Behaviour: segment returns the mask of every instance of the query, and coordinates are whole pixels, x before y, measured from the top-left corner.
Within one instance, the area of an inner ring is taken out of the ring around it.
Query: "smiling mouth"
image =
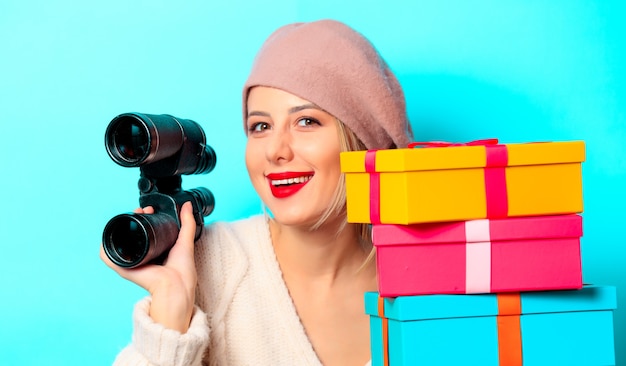
[[[286,198],[296,193],[308,183],[313,178],[313,174],[308,172],[304,173],[297,173],[288,172],[284,173],[278,173],[268,174],[267,177],[272,195],[277,198]]]
[[[281,186],[294,184],[298,184],[305,183],[311,179],[313,175],[310,175],[306,176],[296,177],[277,180],[270,180],[270,184],[274,186]]]

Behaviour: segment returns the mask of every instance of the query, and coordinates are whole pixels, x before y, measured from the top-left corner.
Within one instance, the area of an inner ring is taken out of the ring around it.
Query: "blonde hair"
[[[337,235],[347,227],[346,204],[346,189],[345,176],[342,172],[331,203],[318,220],[310,229],[315,230],[320,227],[332,217],[343,216],[344,220],[337,230]],[[354,132],[338,119],[336,119],[340,142],[340,149],[342,152],[367,150],[366,146],[357,136]],[[359,243],[364,250],[372,249],[361,268],[371,261],[374,255],[374,251],[372,247],[371,234],[371,224],[358,223],[351,224],[355,229]]]

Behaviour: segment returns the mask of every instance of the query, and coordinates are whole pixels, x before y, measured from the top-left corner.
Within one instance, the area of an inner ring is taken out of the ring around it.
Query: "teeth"
[[[272,179],[271,184],[275,186],[291,184],[297,184],[306,182],[312,178],[312,176],[303,176],[301,177],[297,177],[279,180],[273,180]]]

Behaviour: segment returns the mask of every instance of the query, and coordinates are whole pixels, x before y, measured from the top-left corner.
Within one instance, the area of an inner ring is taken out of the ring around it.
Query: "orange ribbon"
[[[384,315],[384,298],[379,297],[378,302],[378,315],[382,321],[382,343],[383,348],[382,352],[383,356],[383,366],[389,366],[388,347],[389,344],[388,339],[388,319]]]
[[[521,308],[520,293],[497,293],[498,309],[497,323],[498,337],[499,366],[523,366],[521,330],[520,320]]]

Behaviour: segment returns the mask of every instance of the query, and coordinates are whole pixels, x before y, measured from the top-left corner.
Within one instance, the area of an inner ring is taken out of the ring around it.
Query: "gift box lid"
[[[498,294],[472,294],[470,295],[435,295],[405,296],[394,298],[382,298],[384,309],[384,316],[389,319],[404,321],[485,316],[499,316]],[[616,309],[616,289],[612,286],[604,286],[588,285],[579,290],[566,290],[527,292],[521,293],[520,297],[521,307],[521,314],[555,313],[583,311],[612,310]],[[365,297],[365,310],[368,315],[379,316],[379,297],[377,292],[366,292]]]
[[[510,240],[559,238],[578,238],[582,236],[582,216],[574,214],[565,215],[519,217],[499,219],[487,219],[439,223],[430,223],[407,225],[381,224],[372,226],[372,237],[375,247],[440,243],[500,241]]]
[[[584,141],[566,141],[564,142],[545,142],[523,143],[500,145],[478,145],[395,149],[377,150],[375,157],[375,172],[397,172],[487,167],[487,149],[495,147],[506,147],[506,159],[496,159],[506,166],[536,165],[562,163],[579,163],[585,160],[585,148]],[[359,173],[367,171],[365,164],[367,151],[341,152],[341,168],[343,173]]]

